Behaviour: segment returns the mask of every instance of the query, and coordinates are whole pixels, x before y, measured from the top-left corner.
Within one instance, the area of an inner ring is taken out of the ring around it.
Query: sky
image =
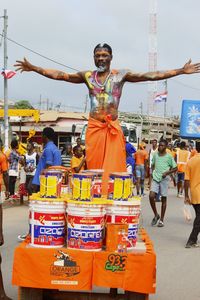
[[[9,39],[7,43],[8,51],[8,69],[15,70],[13,66],[16,60],[20,60],[26,57],[32,64],[46,68],[61,70],[70,73],[76,72],[67,67],[79,70],[95,70],[93,59],[93,49],[99,43],[105,42],[111,45],[113,52],[112,69],[125,68],[138,72],[148,72],[149,30],[149,0],[125,0],[121,1],[111,0],[27,0],[1,0],[0,17],[4,15],[4,9],[7,9],[8,19],[8,30],[7,35]],[[157,44],[158,58],[157,62],[158,70],[179,69],[191,58],[193,62],[200,62],[200,40],[199,36],[200,28],[200,0],[189,0],[157,0]],[[88,92],[85,84],[77,85],[49,79],[32,72],[23,74],[19,73],[8,81],[8,96],[11,101],[27,100],[38,107],[41,98],[43,110],[47,107],[47,98],[50,107],[61,103],[62,110],[84,111]],[[167,115],[179,115],[181,111],[181,104],[183,99],[200,100],[200,74],[178,76],[168,80]],[[120,111],[135,112],[140,112],[142,102],[143,114],[147,112],[148,87],[147,83],[127,83],[124,87],[119,108]],[[0,69],[4,66],[4,52],[3,45],[1,42],[0,53]],[[156,105],[155,113],[162,115],[164,110],[163,103]],[[3,76],[0,80],[0,98],[3,99]],[[0,18],[0,32],[2,35],[3,25],[3,18]],[[158,92],[163,92],[163,83],[158,84]],[[38,54],[32,52],[23,47],[31,49]],[[49,61],[44,56],[57,62]]]

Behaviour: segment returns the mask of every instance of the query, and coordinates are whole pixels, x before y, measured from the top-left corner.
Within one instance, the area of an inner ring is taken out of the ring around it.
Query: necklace
[[[111,71],[110,71],[105,80],[103,83],[100,83],[97,78],[98,71],[96,71],[95,74],[94,78],[97,85],[103,89],[104,89],[106,85],[111,74]]]

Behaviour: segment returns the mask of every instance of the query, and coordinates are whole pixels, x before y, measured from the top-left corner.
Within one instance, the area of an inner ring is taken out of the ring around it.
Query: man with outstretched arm
[[[26,59],[16,62],[17,71],[24,72],[28,72],[32,71],[49,78],[77,84],[85,84],[89,91],[91,105],[87,131],[86,136],[86,161],[88,169],[104,169],[104,182],[108,181],[108,174],[112,172],[121,172],[126,171],[126,158],[125,145],[122,131],[118,119],[118,108],[123,87],[126,82],[157,81],[184,74],[200,73],[200,63],[192,64],[190,59],[181,69],[175,69],[162,72],[158,71],[154,72],[138,73],[126,69],[114,70],[110,69],[112,58],[112,48],[107,44],[98,44],[94,49],[94,62],[97,69],[93,71],[89,70],[71,74],[56,70],[50,69],[46,69],[33,65]],[[103,193],[106,193],[106,184],[103,188]]]

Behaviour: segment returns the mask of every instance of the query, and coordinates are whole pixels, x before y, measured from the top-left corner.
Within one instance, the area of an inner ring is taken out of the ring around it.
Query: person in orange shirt
[[[184,180],[186,165],[190,158],[190,151],[186,150],[186,142],[184,141],[183,140],[180,144],[180,149],[177,150],[176,157],[176,161],[178,170],[177,175],[177,197],[183,197]]]
[[[185,192],[185,203],[187,204],[191,204],[193,207],[195,211],[195,217],[193,225],[193,228],[185,247],[188,248],[198,247],[199,246],[197,243],[198,235],[200,232],[200,177],[199,173],[200,167],[200,141],[196,142],[196,149],[198,153],[187,162],[185,173],[185,182],[184,186]],[[189,196],[189,188],[190,190],[191,199]]]
[[[85,169],[86,159],[83,155],[83,151],[81,147],[82,146],[75,146],[73,149],[74,156],[72,157],[71,162],[72,173],[78,173],[83,170]]]
[[[190,158],[194,156],[198,153],[196,149],[195,148],[193,143],[190,143],[189,146],[189,150],[191,153],[191,154]]]
[[[139,195],[140,193],[140,188],[141,186],[141,195],[144,195],[144,185],[145,173],[147,169],[148,154],[143,143],[139,145],[139,148],[134,155],[136,167],[135,166],[136,178],[136,185],[137,195]]]
[[[6,155],[3,152],[3,143],[1,139],[0,140],[0,173],[3,177],[4,184],[6,189],[5,194],[7,199],[9,196],[9,186],[8,167],[8,163]],[[2,208],[1,189],[1,181],[0,184],[0,245],[1,247],[4,243],[3,231],[2,224]],[[0,268],[0,299],[9,300],[10,298],[6,296],[3,284],[3,280],[2,276],[1,267]],[[2,261],[1,255],[0,256],[0,265]]]

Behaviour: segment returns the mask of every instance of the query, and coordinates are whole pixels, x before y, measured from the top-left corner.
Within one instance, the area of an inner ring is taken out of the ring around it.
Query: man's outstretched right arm
[[[23,61],[16,61],[17,63],[13,66],[17,67],[16,71],[25,72],[35,72],[43,76],[50,78],[50,79],[59,80],[65,81],[73,83],[84,83],[83,77],[81,72],[70,74],[58,70],[50,69],[45,69],[38,66],[32,65],[25,57]]]

